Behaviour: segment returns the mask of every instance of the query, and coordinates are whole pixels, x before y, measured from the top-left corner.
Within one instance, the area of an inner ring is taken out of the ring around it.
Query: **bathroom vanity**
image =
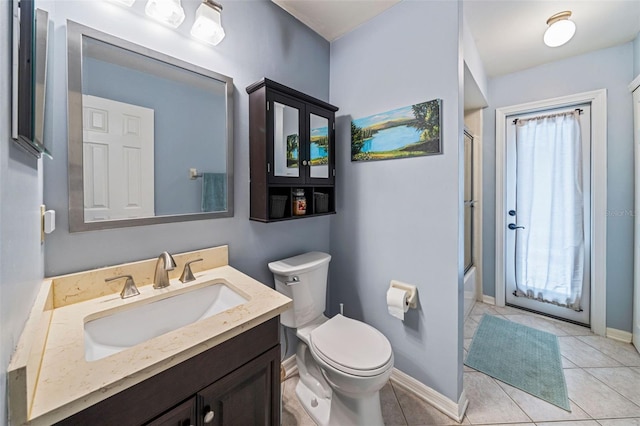
[[[250,424],[278,425],[280,421],[279,340],[279,315],[291,306],[290,299],[229,266],[227,246],[174,255],[177,266],[169,275],[171,286],[157,290],[151,286],[156,259],[152,259],[48,279],[43,284],[9,367],[8,382],[10,421],[12,425],[144,424],[161,425],[227,425]],[[138,296],[122,299],[119,294],[123,281],[104,281],[117,275],[133,275],[140,292]],[[213,301],[205,314],[183,321],[197,307],[189,297],[194,294],[200,299],[210,297]],[[185,264],[199,258],[204,260],[193,264],[195,280],[187,283],[177,280]],[[168,308],[162,315],[170,327],[166,330],[144,310],[153,305],[155,310]],[[108,325],[92,337],[88,332],[88,324],[101,321]],[[116,327],[118,318],[127,320],[126,327]],[[199,296],[209,289],[217,289],[212,296]],[[235,300],[232,305],[224,301]]]

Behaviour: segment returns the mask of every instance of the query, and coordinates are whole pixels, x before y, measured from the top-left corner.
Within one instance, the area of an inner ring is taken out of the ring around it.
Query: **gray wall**
[[[226,169],[226,98],[223,87],[210,91],[198,86],[157,76],[89,57],[83,57],[83,94],[91,95],[148,108],[154,109],[154,147],[155,215],[163,215],[201,212],[202,179],[190,180],[188,172],[190,168],[197,168],[198,172],[224,173]],[[198,77],[198,81],[201,85],[203,77]]]
[[[462,390],[462,308],[459,242],[460,233],[459,146],[462,127],[461,83],[462,61],[459,52],[461,40],[461,5],[457,2],[428,2],[404,1],[334,42],[331,47],[331,102],[341,107],[336,121],[337,179],[337,215],[333,217],[331,226],[330,311],[336,314],[342,301],[345,314],[371,324],[388,337],[394,350],[396,367],[456,402]],[[429,100],[443,98],[443,155],[375,162],[350,162],[350,120]],[[391,278],[418,285],[419,308],[409,311],[403,322],[387,314],[386,294]],[[437,42],[424,44],[434,38]]]
[[[0,425],[7,423],[6,388],[6,370],[44,275],[43,270],[44,253],[40,241],[40,219],[39,207],[42,201],[42,177],[41,168],[42,160],[39,161],[25,153],[15,145],[10,135],[11,130],[11,19],[10,2],[0,2],[0,77],[0,329]]]
[[[634,65],[633,74],[634,78],[639,75],[640,75],[640,33],[638,33],[638,34],[633,42],[633,51]]]
[[[329,251],[330,218],[324,217],[268,224],[249,221],[249,147],[248,98],[245,87],[265,76],[321,99],[329,100],[329,44],[270,1],[262,0],[229,2],[224,5],[222,20],[227,36],[217,47],[203,45],[190,37],[189,32],[199,0],[182,1],[187,18],[178,30],[171,30],[155,23],[145,17],[142,11],[145,2],[136,2],[132,11],[107,2],[56,1],[47,5],[53,12],[55,44],[53,96],[57,106],[51,110],[55,121],[52,134],[55,160],[45,163],[45,201],[57,211],[58,228],[49,239],[46,247],[45,274],[49,276],[156,256],[162,251],[178,252],[223,244],[230,244],[230,264],[269,285],[274,281],[266,266],[269,261],[311,250]],[[127,39],[144,46],[229,76],[234,79],[235,201],[235,214],[234,218],[187,222],[72,234],[68,232],[67,195],[66,118],[65,23],[66,18]]]
[[[502,107],[600,89],[607,89],[608,150],[607,171],[607,270],[607,327],[631,332],[632,318],[633,271],[633,218],[632,214],[634,195],[633,170],[633,137],[632,98],[627,86],[633,80],[633,43],[626,44],[574,57],[491,79],[489,83],[490,106],[484,111],[483,165],[483,293],[492,297],[495,293],[495,109]]]

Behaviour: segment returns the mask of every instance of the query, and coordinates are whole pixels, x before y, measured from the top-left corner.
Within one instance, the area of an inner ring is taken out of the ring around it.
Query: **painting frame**
[[[437,98],[431,100],[393,109],[388,111],[356,119],[351,119],[351,162],[358,162],[377,161],[420,157],[443,154],[442,139],[442,99]]]

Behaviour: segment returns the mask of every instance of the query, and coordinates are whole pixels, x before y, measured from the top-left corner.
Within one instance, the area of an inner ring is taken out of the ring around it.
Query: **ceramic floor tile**
[[[485,374],[469,372],[471,373],[464,373],[464,387],[469,401],[469,405],[467,411],[467,417],[472,424],[505,423],[532,422],[531,420],[493,379]]]
[[[598,423],[603,426],[640,426],[640,418],[628,418],[626,419],[606,419],[598,420]]]
[[[622,365],[613,359],[575,337],[571,336],[567,336],[565,337],[558,337],[561,353],[561,355],[565,357],[570,361],[580,367],[617,367]]]
[[[589,415],[570,401],[571,412],[566,411],[539,398],[533,396],[521,390],[504,383],[497,381],[498,385],[504,389],[505,391],[534,422],[562,421],[592,419]]]
[[[569,368],[580,368],[575,364],[568,360],[566,357],[562,356],[561,357],[562,364],[564,369]]]
[[[468,351],[472,342],[472,338],[465,338],[463,341],[464,349]]]
[[[590,336],[579,336],[578,339],[591,346],[597,349],[606,355],[626,366],[640,366],[640,355],[632,344],[619,342],[612,339],[599,336],[592,335]]]
[[[573,421],[553,422],[549,422],[537,423],[536,422],[537,426],[599,426],[598,422],[594,420],[585,420],[581,421]]]
[[[458,425],[458,423],[413,394],[394,384],[393,388],[400,404],[404,416],[409,426],[426,425]]]
[[[508,306],[501,307],[497,306],[492,306],[493,310],[497,312],[498,314],[503,315],[519,315],[530,314],[528,313],[530,312],[519,309]]]
[[[496,310],[495,310],[493,305],[490,305],[482,303],[476,303],[473,308],[470,314],[471,315],[482,315],[486,313],[493,314],[497,314]]]
[[[463,336],[465,339],[470,338],[472,338],[476,331],[479,324],[474,320],[472,318],[468,318],[464,323],[464,336]]]
[[[611,418],[640,417],[640,406],[635,404],[582,369],[567,369],[564,370],[569,396],[571,400],[593,418],[597,419],[602,418]]]
[[[556,321],[554,325],[564,331],[567,335],[578,336],[589,336],[593,334],[589,328],[566,322]]]
[[[385,426],[405,426],[407,423],[393,388],[390,381],[380,390],[380,398],[383,418]]]
[[[473,319],[475,322],[479,324],[484,316],[484,314],[480,315],[469,315],[469,318]]]
[[[315,426],[315,423],[306,412],[298,400],[295,391],[295,386],[297,385],[299,377],[298,376],[294,376],[286,380],[282,397],[282,418],[281,420],[282,426]]]
[[[505,315],[505,317],[511,321],[534,328],[554,334],[557,336],[565,336],[568,334],[556,326],[545,318],[540,317],[531,315]]]
[[[594,368],[584,369],[589,373],[636,404],[640,406],[640,374],[628,367],[619,367],[617,368]]]

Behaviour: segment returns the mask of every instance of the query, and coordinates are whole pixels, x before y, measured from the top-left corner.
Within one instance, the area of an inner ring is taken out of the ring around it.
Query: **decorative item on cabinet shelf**
[[[285,209],[288,197],[289,196],[283,195],[270,195],[270,218],[276,219],[284,217]]]
[[[295,188],[297,189],[293,189],[293,214],[296,216],[302,216],[306,214],[307,207],[307,203],[304,189],[300,188]]]
[[[314,213],[327,213],[329,210],[329,194],[320,192],[314,192],[314,208],[315,206]]]

